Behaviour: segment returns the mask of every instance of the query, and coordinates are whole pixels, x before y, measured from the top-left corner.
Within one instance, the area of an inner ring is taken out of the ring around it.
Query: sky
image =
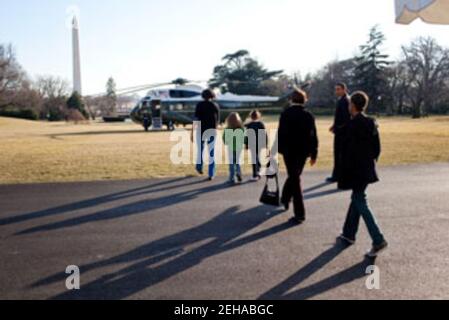
[[[400,56],[400,46],[420,36],[434,36],[442,45],[449,46],[449,26],[427,25],[418,21],[409,26],[395,25],[394,0],[187,0],[71,0],[27,0],[15,1],[0,0],[0,43],[12,43],[21,64],[31,77],[39,75],[56,75],[72,81],[71,37],[70,18],[74,12],[79,16],[81,45],[83,94],[103,93],[107,79],[111,76],[115,79],[119,88],[169,81],[181,77],[198,81],[209,79],[214,68],[225,54],[246,48],[269,69],[281,69],[290,74],[298,71],[304,74],[315,71],[331,60],[348,58],[357,52],[358,46],[366,41],[369,29],[377,23],[388,38],[384,49],[394,58]]]

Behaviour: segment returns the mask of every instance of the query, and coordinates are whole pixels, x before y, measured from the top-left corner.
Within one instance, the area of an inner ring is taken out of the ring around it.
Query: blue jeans
[[[208,174],[210,178],[214,177],[216,173],[215,156],[215,146],[216,140],[214,136],[211,136],[207,142],[209,153],[209,163]],[[202,172],[204,163],[203,156],[205,149],[205,141],[201,140],[201,150],[199,155],[198,156],[198,164],[196,165],[196,169],[198,172]]]
[[[230,151],[230,163],[229,167],[230,175],[230,181],[235,181],[235,179],[238,175],[240,177],[242,176],[242,172],[240,162],[241,151]]]
[[[373,242],[373,245],[380,245],[385,241],[384,237],[379,228],[375,218],[368,205],[366,193],[367,185],[359,188],[354,188],[352,196],[352,200],[344,227],[343,231],[343,235],[348,238],[352,240],[356,240],[356,235],[358,231],[360,222],[360,218],[363,217],[368,230]]]

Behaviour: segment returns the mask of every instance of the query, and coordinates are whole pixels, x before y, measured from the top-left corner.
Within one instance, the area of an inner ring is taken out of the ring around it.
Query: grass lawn
[[[95,123],[78,125],[62,123],[33,122],[0,117],[0,184],[47,182],[88,181],[118,179],[138,179],[195,175],[193,166],[171,164],[170,157],[171,148],[176,143],[170,142],[170,132],[144,133],[140,126],[129,123],[113,124]],[[449,117],[433,117],[417,120],[406,118],[379,118],[383,147],[383,154],[380,164],[384,166],[416,163],[437,162],[447,162],[449,158]],[[320,158],[317,168],[312,170],[329,169],[332,165],[332,135],[327,131],[331,124],[331,118],[319,118],[318,122],[320,141]],[[219,168],[219,175],[227,174],[227,168],[222,164]],[[271,120],[268,127],[275,128],[277,123]],[[246,166],[246,173],[250,172]]]

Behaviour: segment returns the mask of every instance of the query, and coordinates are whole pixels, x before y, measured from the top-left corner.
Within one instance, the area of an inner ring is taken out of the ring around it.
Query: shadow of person
[[[169,194],[165,196],[154,199],[147,199],[140,201],[131,203],[105,210],[82,216],[75,217],[61,221],[30,228],[21,231],[14,234],[16,236],[31,234],[46,231],[51,231],[74,227],[94,222],[96,222],[117,219],[150,212],[162,208],[166,208],[185,202],[193,201],[198,197],[205,194],[229,188],[229,184],[218,184],[214,185],[209,185],[203,188],[192,190],[183,191],[176,194]],[[192,185],[201,183],[202,182],[196,181],[190,184]],[[148,194],[149,190],[145,190],[142,194]]]
[[[305,194],[315,191],[319,190],[328,186],[332,185],[331,183],[325,182],[323,183],[321,183],[315,186],[313,186],[304,190],[303,191],[304,195]]]
[[[330,196],[336,194],[338,194],[344,192],[344,191],[336,189],[332,190],[329,190],[320,192],[310,193],[309,193],[304,196],[304,200],[310,200],[323,197]]]
[[[228,188],[243,187],[252,182],[247,182],[233,186],[227,183],[213,185],[209,185],[203,188],[184,191],[176,194],[172,194],[154,199],[148,199],[116,207],[106,210],[72,218],[23,230],[14,234],[14,236],[26,235],[33,234],[38,232],[51,231],[80,226],[89,223],[117,219],[146,213],[163,208],[167,208],[185,202],[193,201],[201,196]],[[303,199],[309,200],[326,196],[342,192],[341,190],[330,190],[307,195]],[[196,185],[203,181],[195,181],[186,185]],[[145,190],[141,194],[148,194],[149,190]]]
[[[283,299],[288,300],[307,300],[334,289],[357,280],[368,276],[367,269],[375,263],[375,260],[366,258],[363,261],[343,271],[307,287],[303,288],[284,296]]]
[[[186,177],[182,178],[179,178],[163,181],[137,188],[122,191],[103,196],[63,205],[43,210],[17,215],[0,219],[0,226],[15,224],[19,223],[52,216],[61,215],[70,212],[97,206],[110,202],[121,200],[150,193],[162,192],[198,184],[204,182],[196,180],[190,181],[193,178]]]
[[[278,300],[285,299],[286,293],[295,287],[303,282],[311,276],[323,268],[348,248],[348,247],[342,244],[337,242],[334,246],[323,253],[302,268],[296,273],[287,279],[259,297],[259,300]]]
[[[92,282],[82,286],[82,290],[74,292],[65,292],[52,298],[57,299],[124,299],[198,265],[204,260],[213,256],[227,252],[292,228],[292,224],[286,223],[243,237],[243,235],[256,228],[281,213],[280,209],[273,212],[271,207],[260,206],[244,211],[239,211],[239,207],[232,207],[204,224],[152,242],[128,252],[106,260],[85,265],[80,267],[82,274],[106,267],[127,264],[124,268],[116,272],[108,274]],[[34,284],[33,287],[43,286],[65,280],[67,275],[61,273],[42,280]]]

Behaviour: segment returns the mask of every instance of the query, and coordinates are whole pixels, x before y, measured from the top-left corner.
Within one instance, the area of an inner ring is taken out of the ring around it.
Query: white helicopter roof
[[[264,102],[271,101],[275,102],[279,100],[279,98],[277,97],[262,96],[246,95],[237,95],[230,93],[224,93],[226,94],[221,94],[217,96],[217,100],[231,101],[248,102]]]
[[[149,91],[144,99],[146,100],[151,99],[159,99],[165,101],[179,101],[180,99],[186,102],[197,102],[202,101],[201,94],[207,87],[202,85],[194,84],[189,84],[187,85],[169,85],[162,87],[153,89]],[[277,97],[262,96],[246,95],[240,95],[229,93],[221,94],[220,92],[216,92],[216,98],[217,102],[223,101],[228,102],[275,102],[280,99]],[[172,97],[170,94],[173,89],[179,92],[185,91],[193,94],[193,96],[179,97]]]

